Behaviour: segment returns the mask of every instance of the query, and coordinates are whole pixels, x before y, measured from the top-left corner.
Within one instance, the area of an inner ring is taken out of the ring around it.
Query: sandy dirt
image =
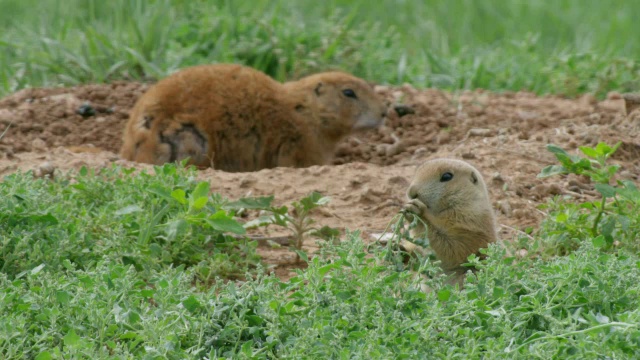
[[[519,229],[537,226],[545,214],[536,207],[558,194],[588,199],[595,195],[593,185],[586,178],[561,176],[543,179],[535,178],[543,167],[555,163],[555,158],[544,147],[551,142],[575,153],[578,146],[593,146],[602,140],[611,144],[622,140],[622,146],[612,159],[621,165],[620,177],[636,181],[640,176],[640,115],[633,113],[627,117],[622,96],[613,92],[602,102],[589,95],[574,100],[553,96],[541,97],[525,92],[496,94],[483,91],[453,93],[436,90],[418,90],[406,85],[401,87],[376,86],[376,90],[389,102],[391,110],[384,129],[349,138],[338,147],[334,164],[303,169],[281,168],[263,170],[252,173],[227,173],[210,169],[199,171],[199,177],[212,183],[212,190],[232,199],[248,196],[274,195],[276,204],[289,204],[316,190],[331,198],[331,202],[312,215],[318,224],[344,229],[361,229],[368,239],[384,229],[403,204],[406,190],[416,166],[428,159],[450,157],[466,160],[480,170],[488,185],[503,239],[510,240]],[[47,162],[60,172],[83,166],[104,167],[114,162],[142,169],[151,169],[147,166],[117,159],[122,131],[130,110],[137,98],[149,87],[145,84],[118,82],[111,84],[49,89],[26,89],[0,100],[0,133],[7,130],[0,142],[0,177],[20,169],[43,171],[42,164]],[[266,262],[279,267],[279,273],[285,277],[295,256],[285,248],[275,249],[265,245],[259,248]],[[254,232],[253,236],[268,237],[289,235],[284,229],[272,227]],[[312,252],[316,249],[313,239],[308,239],[306,249]],[[258,214],[249,212],[244,219],[251,219]]]

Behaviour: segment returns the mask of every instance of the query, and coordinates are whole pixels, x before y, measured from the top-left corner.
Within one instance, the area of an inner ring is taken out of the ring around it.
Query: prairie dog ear
[[[472,171],[471,174],[471,181],[473,184],[477,184],[478,180],[476,173]]]
[[[319,82],[316,86],[314,90],[317,96],[321,95],[323,93],[322,89],[323,83],[321,82]]]

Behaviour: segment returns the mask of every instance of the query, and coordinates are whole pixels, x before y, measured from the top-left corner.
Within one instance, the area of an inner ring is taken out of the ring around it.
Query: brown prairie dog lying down
[[[409,200],[404,209],[419,216],[427,225],[427,235],[429,242],[445,273],[450,275],[450,283],[462,285],[466,271],[471,269],[461,265],[466,262],[469,255],[476,254],[480,257],[479,249],[485,248],[497,239],[495,218],[485,183],[480,173],[469,164],[463,161],[451,159],[432,159],[419,166],[407,193]],[[425,226],[420,223],[412,232],[412,237],[424,236]],[[406,242],[402,244],[410,251],[416,250],[417,245]]]
[[[182,70],[160,81],[149,89],[137,102],[132,111],[124,132],[121,157],[128,160],[154,164],[179,161],[189,157],[191,164],[203,167],[209,166],[231,172],[253,171],[273,167],[304,167],[329,163],[333,157],[336,143],[352,133],[382,126],[387,108],[374,92],[371,86],[361,79],[342,72],[328,72],[312,75],[296,81],[280,83],[263,73],[241,65],[219,64],[196,66]]]

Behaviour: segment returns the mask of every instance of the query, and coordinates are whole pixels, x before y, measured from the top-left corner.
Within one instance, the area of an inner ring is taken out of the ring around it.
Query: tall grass
[[[253,2],[244,1],[164,0],[145,1],[49,0],[0,0],[0,95],[28,86],[59,85],[126,79],[157,78],[182,67],[200,63],[231,61],[254,66],[281,80],[328,68],[340,68],[378,82],[397,84],[408,82],[420,87],[438,87],[452,89],[530,90],[541,93],[563,93],[571,96],[586,92],[604,95],[608,90],[631,91],[640,88],[640,43],[635,39],[640,31],[640,8],[632,1],[560,0],[556,1],[450,0],[429,0],[425,1],[385,0],[372,3],[363,0],[299,1],[292,2],[281,0]]]

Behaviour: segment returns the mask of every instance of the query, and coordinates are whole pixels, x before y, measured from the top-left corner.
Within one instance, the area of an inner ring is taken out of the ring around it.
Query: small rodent
[[[408,200],[403,209],[419,216],[427,225],[427,235],[429,242],[445,273],[450,276],[449,283],[462,285],[467,270],[474,270],[462,265],[472,253],[482,258],[479,249],[484,248],[497,240],[495,217],[484,180],[478,170],[466,162],[453,159],[432,159],[419,166],[407,192]],[[424,236],[424,226],[420,221],[418,226],[412,230],[412,237]],[[407,242],[403,244],[405,248],[418,246]]]
[[[382,126],[387,108],[366,81],[343,72],[324,72],[281,84],[260,71],[244,66],[229,64],[214,64],[186,68],[160,81],[149,89],[137,102],[132,111],[125,129],[120,154],[122,158],[139,162],[159,164],[190,158],[190,164],[203,167],[209,166],[229,172],[244,172],[276,167],[304,167],[329,163],[333,157],[336,144],[351,133]]]

